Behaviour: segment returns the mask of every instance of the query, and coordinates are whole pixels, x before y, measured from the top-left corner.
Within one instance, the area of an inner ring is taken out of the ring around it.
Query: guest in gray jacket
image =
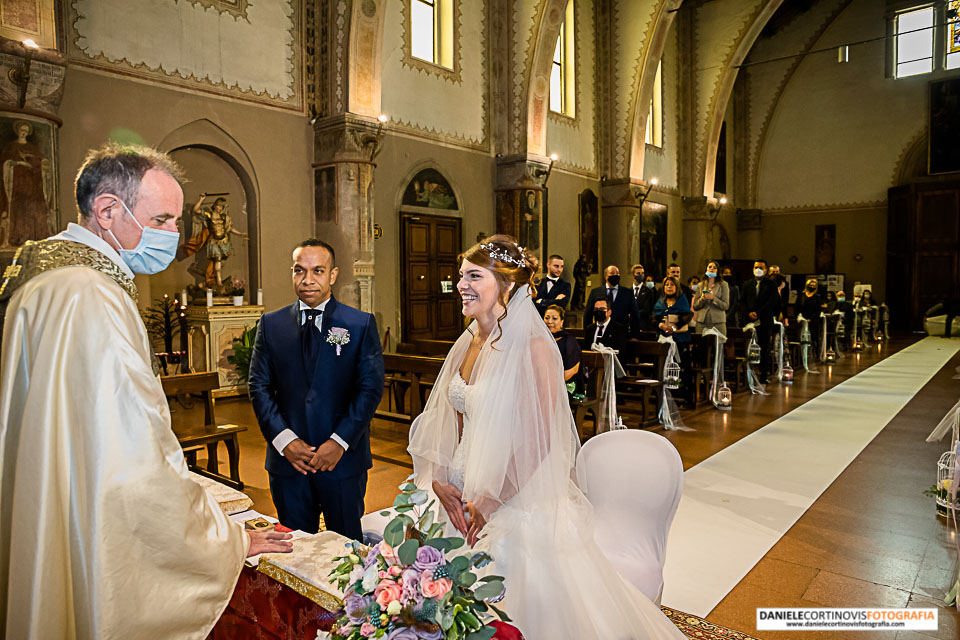
[[[728,284],[718,276],[719,266],[716,261],[711,261],[707,263],[705,275],[694,297],[693,308],[696,314],[696,332],[701,335],[708,328],[715,328],[726,337],[726,312],[729,306],[730,296]]]

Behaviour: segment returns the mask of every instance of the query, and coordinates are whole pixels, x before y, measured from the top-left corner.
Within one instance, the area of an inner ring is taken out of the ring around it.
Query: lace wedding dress
[[[684,635],[664,616],[657,606],[621,576],[594,542],[592,508],[576,484],[574,465],[579,443],[564,387],[560,354],[526,291],[515,294],[499,335],[495,330],[482,348],[467,385],[458,372],[476,326],[471,326],[451,349],[424,411],[411,428],[410,449],[420,486],[429,488],[434,480],[455,485],[483,514],[487,523],[474,549],[486,551],[495,559],[486,571],[505,577],[506,598],[497,606],[506,612],[528,640],[587,639],[607,640],[684,639]],[[459,434],[457,413],[463,416],[463,430]]]

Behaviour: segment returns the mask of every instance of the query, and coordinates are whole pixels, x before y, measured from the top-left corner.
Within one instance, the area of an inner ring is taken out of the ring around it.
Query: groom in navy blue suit
[[[330,292],[338,276],[333,247],[320,240],[310,239],[300,243],[293,252],[292,280],[298,302],[261,317],[250,365],[249,392],[262,433],[267,440],[266,463],[272,496],[282,525],[312,533],[317,533],[322,512],[327,528],[353,539],[362,539],[361,524],[368,470],[372,465],[369,426],[384,389],[384,361],[374,316],[337,302]]]

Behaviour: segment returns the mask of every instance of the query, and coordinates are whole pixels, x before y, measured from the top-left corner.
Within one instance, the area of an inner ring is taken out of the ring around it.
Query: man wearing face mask
[[[134,275],[161,272],[175,256],[183,198],[175,163],[152,148],[109,146],[89,154],[75,181],[79,221],[57,236],[22,245],[0,285],[0,306],[5,318],[0,370],[0,518],[12,526],[0,527],[0,637],[31,639],[117,637],[170,639],[207,636],[231,597],[246,555],[291,550],[290,535],[263,531],[248,533],[227,518],[214,499],[189,478],[182,451],[172,430],[167,401],[153,369],[152,347],[138,312]]]
[[[605,282],[604,286],[594,288],[588,297],[586,309],[593,309],[597,300],[606,299],[612,314],[612,320],[628,328],[631,336],[638,336],[641,329],[640,320],[640,313],[632,289],[620,285],[620,275],[619,268],[615,265],[610,265],[603,272]]]
[[[766,273],[767,267],[767,262],[763,259],[759,259],[755,261],[753,269],[753,278],[744,283],[741,292],[741,326],[756,321],[757,317],[756,313],[757,295],[759,283]]]
[[[652,310],[656,300],[656,293],[652,285],[647,287],[644,267],[640,264],[636,264],[632,268],[634,279],[633,288],[633,292],[639,312],[639,317],[638,322],[641,330],[652,330],[654,327],[652,319]],[[650,284],[654,285],[651,279]]]
[[[627,332],[625,326],[611,319],[612,313],[606,299],[601,299],[596,301],[593,311],[593,321],[584,331],[583,350],[591,350],[594,343],[598,342],[619,352],[625,345],[627,338]]]

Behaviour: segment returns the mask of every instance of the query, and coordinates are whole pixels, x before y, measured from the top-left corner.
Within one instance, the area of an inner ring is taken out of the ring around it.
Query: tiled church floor
[[[960,396],[960,384],[951,378],[960,361],[959,353],[926,385],[706,619],[765,638],[840,638],[840,632],[755,632],[756,606],[919,606],[940,608],[939,632],[900,632],[897,638],[960,638],[960,616],[941,604],[956,552],[945,522],[935,516],[933,499],[921,495],[934,481],[937,460],[948,444],[923,442],[927,434]],[[770,386],[770,396],[735,395],[733,410],[725,415],[711,408],[683,413],[683,420],[695,430],[664,433],[677,446],[686,469],[690,467],[888,355],[911,344],[912,340],[895,340],[889,344],[846,359],[819,375],[798,372],[792,387]],[[220,399],[216,405],[217,422],[246,425],[249,429],[241,435],[241,476],[257,510],[275,516],[263,463],[265,444],[247,399]],[[366,502],[368,512],[391,504],[397,487],[412,470],[384,459],[411,464],[405,450],[407,427],[376,420],[372,426],[374,465],[369,477]],[[190,416],[179,409],[174,420]]]

